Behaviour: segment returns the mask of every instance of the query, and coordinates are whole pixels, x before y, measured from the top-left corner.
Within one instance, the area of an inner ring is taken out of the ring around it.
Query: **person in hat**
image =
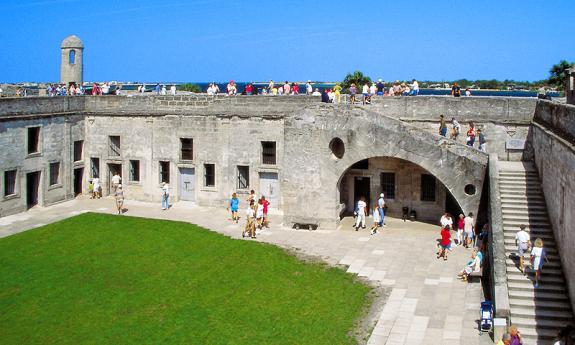
[[[379,198],[377,206],[379,214],[379,226],[383,227],[384,225],[384,210],[385,204],[384,197],[384,193],[381,193]]]
[[[124,198],[123,189],[121,184],[119,184],[116,189],[115,193],[114,193],[118,214],[122,214],[123,210],[123,206]]]

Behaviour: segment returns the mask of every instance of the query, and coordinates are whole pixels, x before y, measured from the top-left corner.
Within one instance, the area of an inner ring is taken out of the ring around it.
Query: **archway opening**
[[[455,218],[462,212],[460,205],[443,183],[432,174],[420,166],[409,161],[393,157],[374,157],[354,163],[340,177],[337,187],[338,192],[339,212],[340,219],[352,215],[359,199],[363,196],[370,208],[375,206],[379,197],[383,192],[386,208],[386,215],[402,218],[407,211],[407,218],[429,223],[437,224],[443,213],[448,212]]]

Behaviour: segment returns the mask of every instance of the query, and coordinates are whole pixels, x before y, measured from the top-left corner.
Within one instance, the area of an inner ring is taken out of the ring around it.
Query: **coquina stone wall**
[[[575,247],[575,189],[575,106],[571,105],[558,104],[546,101],[540,101],[537,105],[532,132],[532,141],[535,158],[535,163],[539,172],[548,212],[564,270],[566,280],[569,290],[572,306],[575,310],[575,257],[572,252]]]
[[[237,186],[237,165],[249,166],[250,188],[260,189],[260,176],[274,173],[278,180],[279,197],[274,206],[284,213],[288,222],[309,219],[327,226],[335,224],[341,210],[340,181],[352,164],[360,160],[376,157],[397,157],[413,163],[432,174],[455,198],[465,212],[477,210],[485,171],[486,155],[438,136],[435,130],[424,130],[414,122],[410,125],[407,120],[432,124],[440,111],[448,117],[457,113],[463,120],[476,118],[488,121],[527,121],[535,100],[515,100],[481,97],[457,100],[447,97],[432,97],[380,98],[368,107],[320,103],[319,97],[295,96],[240,96],[236,97],[196,95],[144,96],[129,97],[107,96],[0,99],[0,122],[14,130],[1,132],[1,141],[25,143],[24,128],[35,121],[59,124],[53,129],[42,131],[62,157],[63,193],[53,198],[44,187],[45,204],[72,197],[72,170],[84,166],[82,189],[87,192],[87,180],[92,177],[91,157],[98,159],[104,194],[108,192],[110,164],[120,164],[127,197],[140,200],[160,200],[160,161],[169,162],[172,200],[180,200],[180,169],[193,168],[195,175],[195,202],[204,205],[224,205]],[[44,169],[54,157],[44,160],[27,160],[19,154],[2,160],[2,171],[11,166],[29,164],[34,169]],[[276,164],[271,165],[262,163],[262,141],[276,142]],[[180,138],[194,138],[194,156],[193,160],[181,160]],[[216,164],[216,186],[203,188],[204,164]],[[71,163],[72,142],[85,138],[84,157],[80,162]],[[346,150],[342,158],[335,160],[328,144],[335,136],[343,140]],[[110,136],[121,136],[121,156],[110,156]],[[11,200],[2,200],[2,208],[12,213],[24,210],[23,203]],[[130,161],[139,161],[140,181],[130,181]],[[468,184],[475,186],[477,193],[469,196],[462,190]],[[48,150],[42,156],[48,158]]]

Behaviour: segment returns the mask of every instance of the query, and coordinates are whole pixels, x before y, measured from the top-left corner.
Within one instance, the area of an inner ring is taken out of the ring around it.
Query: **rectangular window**
[[[189,138],[180,138],[181,146],[181,159],[184,160],[193,160],[193,139]]]
[[[130,160],[129,169],[130,169],[129,178],[130,176],[130,181],[135,182],[139,182],[140,180],[140,161],[138,160]],[[169,169],[169,164],[168,167]]]
[[[49,168],[49,184],[50,186],[54,185],[59,184],[59,175],[60,163],[58,162],[53,162],[55,163],[50,163]]]
[[[381,189],[384,194],[385,199],[395,199],[395,173],[391,173],[383,172],[380,177]]]
[[[159,162],[160,172],[160,182],[170,183],[170,162],[168,161],[161,161]]]
[[[249,187],[249,166],[237,166],[238,175],[237,178],[238,183],[237,186],[238,189],[248,189]]]
[[[40,127],[29,127],[28,130],[28,154],[31,154],[39,152],[40,132]]]
[[[91,177],[94,178],[99,178],[99,158],[96,158],[92,157],[91,160]]]
[[[264,141],[261,142],[262,148],[262,163],[265,164],[275,165],[276,163],[276,142]]]
[[[432,201],[430,202],[436,201],[436,180],[434,176],[427,174],[422,174],[421,177],[421,201]]]
[[[16,184],[17,170],[8,170],[4,172],[4,196],[7,196],[11,195],[16,194]]]
[[[204,164],[204,170],[205,174],[204,179],[204,185],[207,187],[214,187],[215,185],[215,164]]]
[[[112,156],[120,156],[121,154],[121,141],[120,136],[109,136],[109,155]]]
[[[81,161],[83,158],[83,141],[81,140],[77,141],[74,141],[74,145],[73,152],[74,162]]]

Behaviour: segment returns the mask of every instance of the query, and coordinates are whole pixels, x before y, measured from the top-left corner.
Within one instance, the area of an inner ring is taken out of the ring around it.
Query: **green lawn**
[[[341,270],[321,264],[305,263],[277,247],[250,241],[234,240],[186,223],[88,213],[0,240],[0,344],[331,344],[352,344],[356,341],[349,335],[369,303],[369,288]]]

